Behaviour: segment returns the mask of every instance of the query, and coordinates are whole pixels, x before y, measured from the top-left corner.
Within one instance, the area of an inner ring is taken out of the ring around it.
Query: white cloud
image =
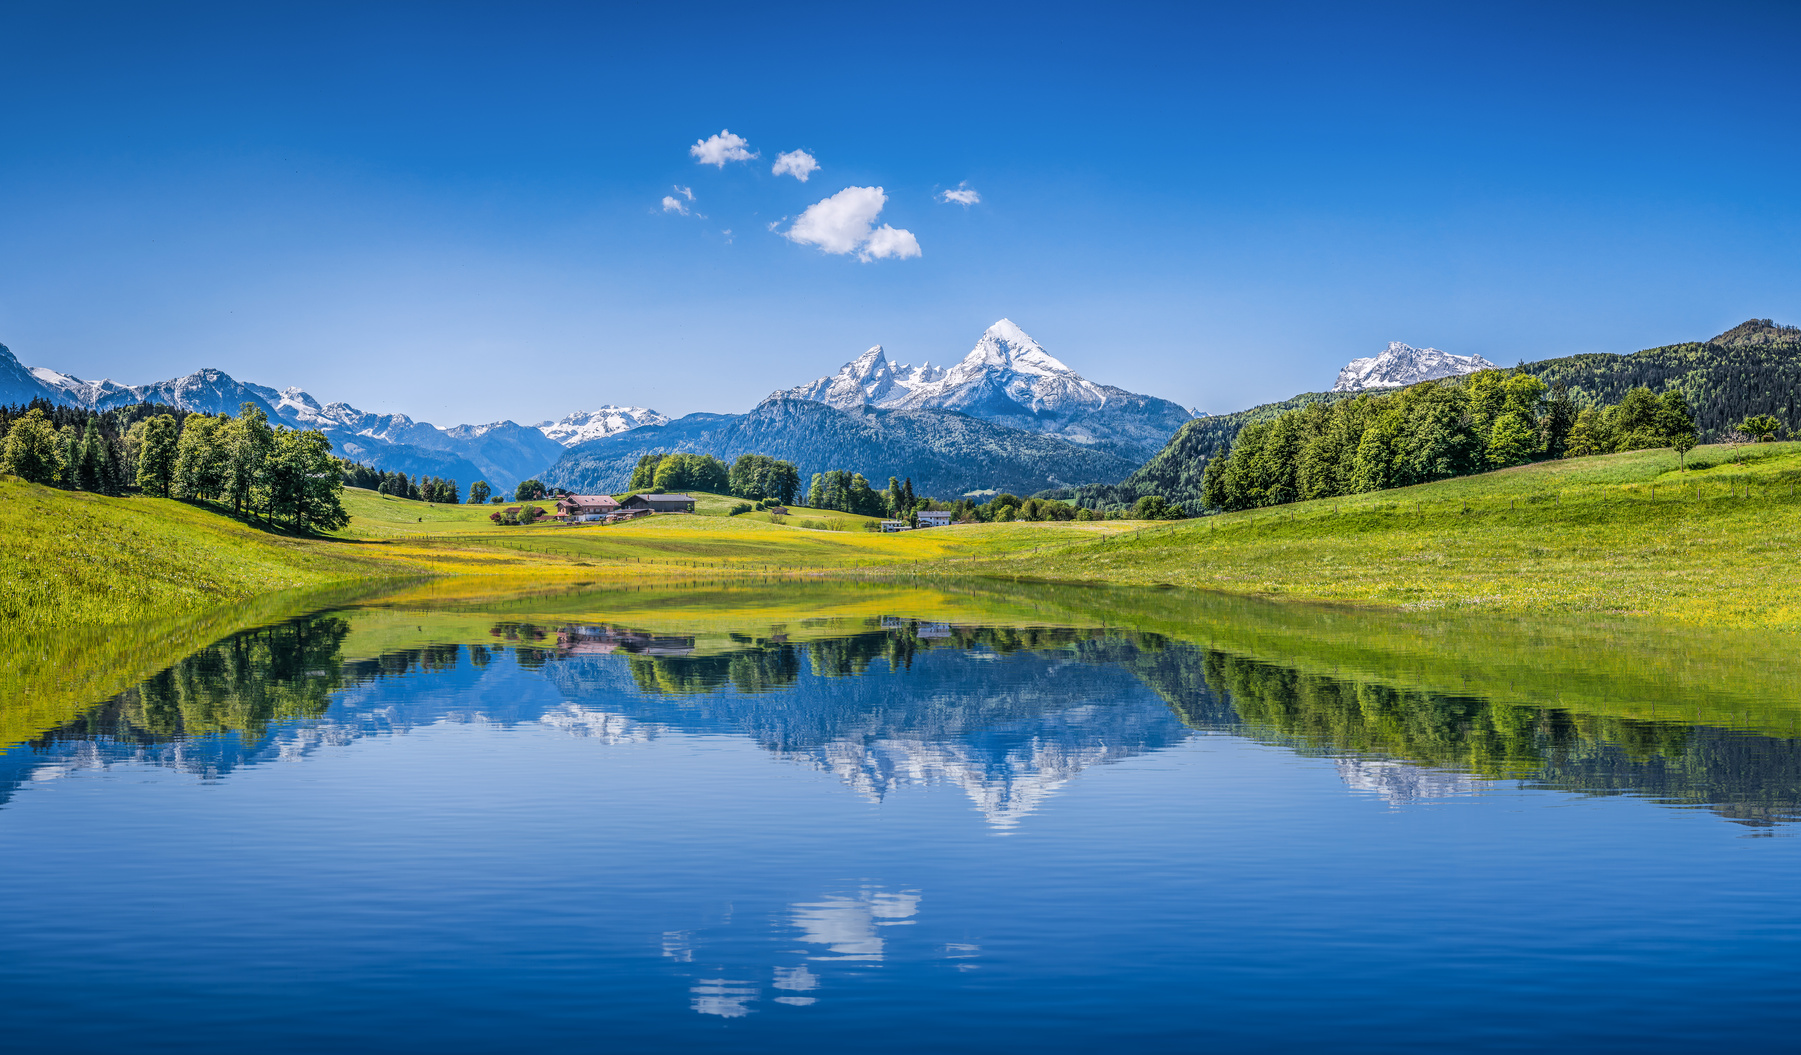
[[[902,259],[921,256],[922,252],[916,237],[909,231],[885,224],[872,232],[859,255],[863,261],[888,258]]]
[[[695,196],[691,188],[680,185],[674,185],[673,189],[679,197],[671,195],[664,196],[661,201],[662,208],[665,213],[674,212],[683,216],[688,216],[692,215],[701,218],[705,218],[705,214],[690,211],[689,204],[695,201]]]
[[[804,150],[797,149],[793,151],[779,154],[772,170],[773,175],[790,174],[803,183],[808,181],[810,174],[820,168],[815,157]]]
[[[760,155],[748,149],[748,141],[744,138],[731,133],[727,129],[722,132],[699,141],[690,147],[689,152],[701,164],[712,164],[722,169],[728,161],[747,161]]]
[[[940,202],[960,204],[966,207],[981,202],[981,196],[976,190],[966,187],[968,182],[964,181],[956,188],[946,190],[937,195]]]
[[[884,224],[880,229],[871,230],[887,200],[882,187],[849,187],[807,208],[782,235],[795,243],[818,246],[824,252],[840,255],[856,252],[863,261],[887,258],[901,259],[922,255],[918,242],[913,233]]]

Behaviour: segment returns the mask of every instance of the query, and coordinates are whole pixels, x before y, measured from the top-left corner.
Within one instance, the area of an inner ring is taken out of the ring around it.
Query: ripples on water
[[[1782,731],[1787,699],[1738,728],[1680,720],[1704,711],[1688,690],[1606,706],[1606,692],[1578,691],[1557,707],[1528,685],[1516,697],[1460,691],[1415,655],[1412,679],[1313,655],[1283,655],[1099,619],[965,621],[935,613],[835,616],[826,604],[799,618],[567,620],[511,611],[347,607],[232,636],[0,753],[1,1001],[16,1041],[65,1049],[774,1050],[833,1043],[879,1051],[1320,1046],[1356,1049],[1789,1047],[1801,992],[1792,823],[1801,812],[1801,753]]]

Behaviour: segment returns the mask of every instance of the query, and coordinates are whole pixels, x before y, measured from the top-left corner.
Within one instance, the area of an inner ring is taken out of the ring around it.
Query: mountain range
[[[609,405],[528,426],[508,421],[444,428],[400,414],[374,414],[340,402],[322,402],[300,388],[276,388],[240,381],[213,367],[146,386],[87,380],[44,367],[27,368],[0,345],[0,403],[22,404],[37,399],[100,410],[143,403],[163,404],[201,413],[235,413],[248,402],[282,424],[323,431],[340,456],[385,470],[454,479],[465,485],[481,478],[503,492],[529,476],[583,490],[621,491],[643,453],[685,451],[731,458],[743,453],[763,453],[795,462],[803,473],[848,468],[883,483],[889,475],[912,478],[916,486],[944,496],[984,490],[1035,491],[1097,480],[1118,481],[1169,439],[1193,414],[1172,402],[1089,381],[1055,358],[1008,319],[988,328],[968,355],[950,367],[891,365],[878,345],[833,376],[774,394],[745,415],[694,414],[675,421],[647,408]]]
[[[648,424],[666,423],[667,417],[645,408],[608,406],[525,427],[510,421],[442,428],[399,414],[377,415],[340,402],[323,403],[299,388],[278,389],[237,380],[219,369],[205,368],[183,377],[145,385],[125,385],[109,380],[89,381],[45,367],[25,368],[6,346],[0,344],[0,404],[25,404],[35,399],[98,410],[147,403],[210,414],[237,414],[244,403],[255,405],[274,421],[296,428],[317,429],[329,438],[339,456],[385,470],[454,479],[465,485],[481,478],[503,490],[555,463],[567,446]]]
[[[1089,381],[1058,360],[1010,320],[1004,318],[987,329],[970,352],[953,366],[892,364],[877,345],[829,376],[773,394],[745,415],[698,414],[574,445],[542,478],[549,484],[580,490],[616,491],[625,487],[639,457],[656,452],[706,453],[729,460],[743,453],[763,453],[795,463],[803,476],[830,469],[855,469],[879,486],[890,476],[910,478],[922,492],[944,497],[998,491],[1027,494],[1086,481],[1116,482],[1163,445],[1193,414],[1176,403]]]
[[[1395,340],[1376,356],[1353,360],[1340,371],[1332,392],[1349,392],[1405,386],[1424,381],[1494,369],[1496,365],[1478,355],[1463,356],[1453,355],[1434,348],[1417,348]]]

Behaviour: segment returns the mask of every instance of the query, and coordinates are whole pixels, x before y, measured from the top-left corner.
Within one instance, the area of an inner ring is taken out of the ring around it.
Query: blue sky
[[[1327,386],[1341,364],[1396,339],[1504,362],[1700,339],[1754,315],[1801,323],[1801,74],[1786,53],[1801,20],[1796,5],[883,5],[618,7],[596,5],[92,5],[12,3],[1,9],[0,338],[27,363],[139,383],[216,365],[238,377],[441,423],[544,419],[613,401],[673,412],[745,410],[770,391],[828,373],[876,342],[898,360],[953,361],[1005,315],[1089,378],[1219,412]],[[782,237],[807,208],[848,189],[880,187],[884,199],[873,225],[910,233],[920,253],[868,260],[846,243],[869,210],[810,228],[845,254]],[[757,158],[706,165],[689,147],[728,128]],[[817,160],[806,182],[770,169],[795,149]],[[979,192],[972,206],[941,200],[959,186]]]

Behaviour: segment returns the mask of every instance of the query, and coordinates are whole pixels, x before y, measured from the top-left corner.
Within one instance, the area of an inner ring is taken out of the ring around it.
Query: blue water
[[[849,633],[840,652],[765,644],[734,684],[721,659],[638,653],[460,645],[344,663],[312,656],[280,672],[228,670],[219,650],[68,728],[0,756],[0,1003],[9,1051],[700,1051],[1684,1050],[1794,1050],[1801,1025],[1801,914],[1791,741],[1684,728],[1686,758],[1732,756],[1732,788],[1671,783],[1604,740],[1550,744],[1543,775],[1491,781],[1458,766],[1306,741],[1244,718],[1226,681],[1147,677],[1145,642],[1114,634],[1006,651],[934,628]],[[190,719],[207,685],[239,699],[256,679],[318,684],[323,712],[211,732],[151,721],[152,699],[182,699]]]

